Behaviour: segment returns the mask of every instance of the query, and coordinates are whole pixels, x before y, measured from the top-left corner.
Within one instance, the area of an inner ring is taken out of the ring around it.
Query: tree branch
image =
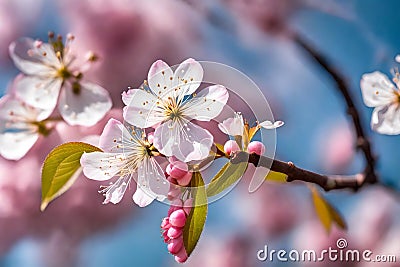
[[[368,183],[372,184],[378,182],[378,177],[375,170],[375,158],[372,152],[371,146],[370,142],[365,134],[364,129],[360,120],[359,112],[355,105],[348,86],[346,81],[344,77],[330,64],[326,58],[322,56],[319,52],[312,47],[301,37],[297,34],[293,34],[293,38],[296,43],[306,51],[309,56],[321,67],[323,68],[336,84],[336,87],[343,97],[346,103],[347,107],[347,113],[351,116],[357,139],[357,148],[362,151],[366,162],[366,166],[363,173],[364,175],[363,184]]]
[[[249,154],[243,151],[235,154],[231,161],[234,164],[247,161],[257,167],[264,167],[276,172],[287,174],[287,182],[300,181],[311,183],[318,185],[326,191],[341,189],[350,189],[356,191],[363,185],[365,178],[364,174],[359,174],[348,176],[343,176],[337,175],[331,176],[323,175],[307,170],[297,167],[291,162],[284,162],[279,160],[257,155],[258,154]]]

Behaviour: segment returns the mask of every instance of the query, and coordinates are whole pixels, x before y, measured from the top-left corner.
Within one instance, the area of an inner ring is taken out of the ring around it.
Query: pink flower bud
[[[181,249],[181,250],[177,253],[175,257],[175,261],[179,263],[185,263],[188,258],[186,251],[183,245]]]
[[[167,176],[167,180],[171,183],[177,185],[178,184],[175,178],[171,177],[172,176]],[[169,164],[167,167],[168,169]]]
[[[154,140],[154,132],[151,132],[147,134],[147,139],[150,144],[153,144]]]
[[[193,199],[191,198],[186,200],[185,201],[183,207],[183,209],[188,217],[188,215],[189,215],[193,205]]]
[[[176,161],[174,162],[169,164],[166,169],[167,174],[178,180],[182,178],[186,175],[188,171],[188,167],[186,163],[180,161]]]
[[[192,177],[192,173],[191,172],[187,172],[181,179],[177,180],[178,184],[181,186],[187,186],[190,182]]]
[[[170,239],[167,234],[168,232],[168,230],[165,230],[162,235],[163,238],[165,243],[169,242],[170,240]]]
[[[177,227],[184,227],[184,226],[186,222],[186,215],[183,209],[178,209],[180,210],[177,210],[172,213],[171,214],[169,218],[169,222],[172,226]]]
[[[235,143],[237,142],[233,140],[228,140],[225,144],[224,146],[224,150],[226,154],[230,155],[235,152],[239,151],[240,149],[237,143]]]
[[[170,222],[169,224],[169,219],[170,218],[167,217],[163,218],[161,225],[161,228],[164,230],[166,230],[170,228],[171,226]]]
[[[175,255],[180,251],[183,246],[183,237],[179,237],[181,238],[172,239],[168,244],[168,250],[171,254]]]
[[[173,212],[177,210],[182,209],[183,203],[184,202],[180,199],[175,199],[175,200],[171,202],[171,205],[168,211],[168,216],[170,216]]]
[[[258,155],[263,155],[265,151],[265,147],[264,144],[258,141],[254,141],[250,142],[247,149],[249,154],[254,153]]]
[[[167,236],[172,239],[173,239],[177,238],[181,236],[183,232],[182,228],[179,228],[172,226],[168,229]]]

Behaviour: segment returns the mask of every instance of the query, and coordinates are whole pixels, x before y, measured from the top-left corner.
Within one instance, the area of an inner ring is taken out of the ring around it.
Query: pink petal
[[[229,96],[228,92],[224,86],[220,85],[213,85],[202,90],[194,97],[185,103],[182,108],[184,115],[190,118],[202,121],[209,121],[219,115],[226,104]]]
[[[157,105],[158,99],[156,96],[149,92],[139,89],[133,89],[128,91],[124,96],[123,94],[123,100],[127,106],[124,109],[123,115],[125,120],[132,125],[142,128],[146,128],[151,127],[163,121],[165,117],[162,109]]]
[[[148,73],[148,83],[150,88],[155,95],[165,98],[172,94],[174,88],[172,87],[173,79],[173,73],[170,67],[162,60],[158,60],[152,64]]]
[[[184,95],[189,95],[195,92],[200,85],[202,81],[203,77],[203,69],[200,63],[191,58],[189,58],[181,63],[175,71],[173,81],[173,88],[178,90],[177,93],[178,98],[183,99]]]
[[[200,160],[206,158],[209,154],[209,152],[213,143],[213,136],[206,130],[188,121],[181,121],[181,123],[169,121],[162,124],[156,129],[155,133],[154,146],[164,155],[169,157],[174,156],[181,161],[188,162],[194,160]]]

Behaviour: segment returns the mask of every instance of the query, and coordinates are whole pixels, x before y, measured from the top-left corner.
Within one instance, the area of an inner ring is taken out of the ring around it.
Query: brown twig
[[[284,162],[276,159],[272,159],[264,156],[260,156],[256,154],[249,154],[245,152],[238,152],[230,161],[235,164],[236,163],[247,161],[255,166],[264,167],[272,170],[273,171],[283,173],[287,175],[287,182],[300,181],[311,183],[318,185],[326,191],[341,189],[351,189],[355,191],[359,189],[362,185],[365,178],[363,174],[359,174],[348,176],[342,176],[338,175],[332,176],[323,175],[307,170],[300,168],[296,166],[291,162]]]
[[[344,77],[330,64],[326,58],[322,56],[319,52],[309,45],[303,38],[296,34],[293,34],[293,38],[296,43],[306,51],[309,56],[321,67],[329,74],[332,79],[336,84],[336,87],[343,97],[346,103],[347,107],[347,113],[351,116],[357,139],[357,146],[363,153],[366,162],[366,166],[363,172],[364,176],[365,176],[362,184],[368,183],[371,184],[378,182],[378,177],[375,170],[375,158],[373,154],[371,149],[371,145],[366,135],[362,124],[360,120],[359,112],[355,105],[348,86]]]

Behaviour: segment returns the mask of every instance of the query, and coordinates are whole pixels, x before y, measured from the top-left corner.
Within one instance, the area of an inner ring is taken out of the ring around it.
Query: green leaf
[[[214,196],[222,192],[236,182],[242,177],[246,170],[249,162],[241,162],[236,164],[230,163],[232,162],[227,162],[215,176],[208,185],[207,190],[207,196],[210,197]]]
[[[63,144],[57,147],[50,152],[45,160],[42,170],[42,200],[40,210],[44,211],[48,204],[53,200],[68,190],[76,180],[81,172],[80,159],[84,152],[90,152],[101,151],[100,149],[92,145],[80,142],[72,142]]]
[[[269,171],[269,172],[265,178],[268,181],[272,181],[280,183],[285,183],[287,178],[287,175],[283,173],[273,171]]]
[[[183,231],[183,235],[184,245],[188,256],[190,256],[198,242],[204,227],[207,215],[208,204],[207,203],[207,197],[205,189],[204,182],[200,173],[198,172],[194,172],[192,177],[191,186],[193,202],[193,206],[190,213],[188,217]]]
[[[310,188],[312,195],[314,206],[319,219],[326,230],[329,233],[332,227],[333,222],[334,223],[340,228],[346,230],[347,228],[346,222],[344,220],[338,211],[321,195],[317,189],[314,186]]]

